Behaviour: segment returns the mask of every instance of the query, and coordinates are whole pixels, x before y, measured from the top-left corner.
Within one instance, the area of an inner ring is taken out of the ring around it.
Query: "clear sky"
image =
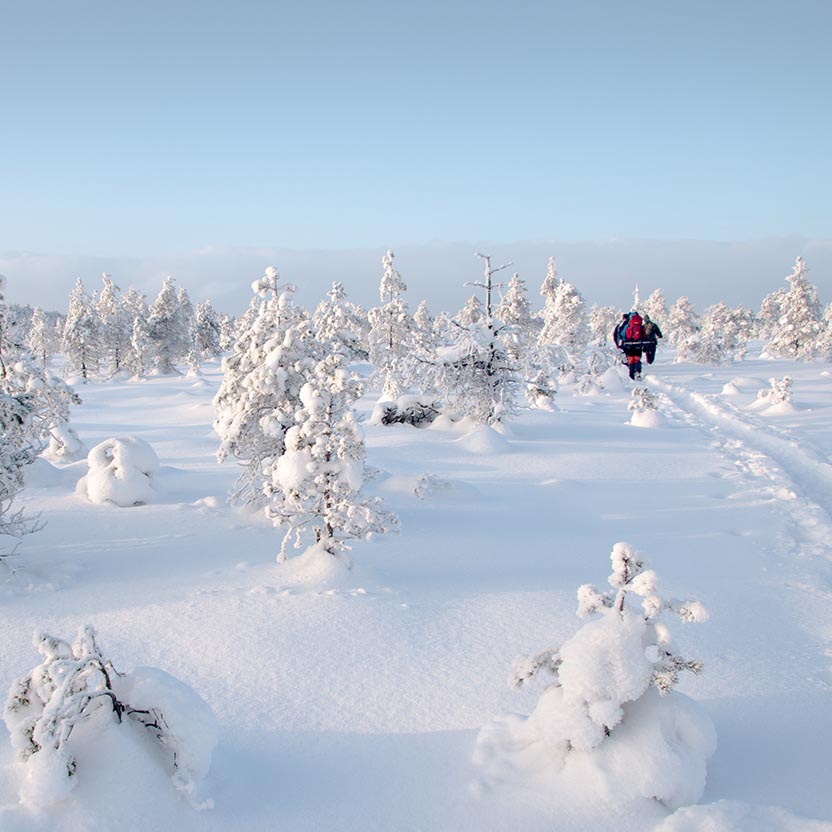
[[[782,282],[797,254],[806,255],[824,297],[832,262],[832,0],[589,0],[398,2],[143,0],[137,3],[0,0],[0,269],[9,277],[9,300],[61,308],[77,275],[97,287],[102,268],[152,294],[170,272],[193,292],[244,309],[250,282],[271,262],[318,294],[334,279],[349,280],[350,296],[373,302],[382,252],[392,245],[414,294],[454,309],[464,298],[463,283],[478,277],[474,248],[507,252],[534,290],[543,278],[547,254],[557,255],[563,272],[593,301],[625,303],[634,280],[708,303],[724,298],[752,305]],[[731,242],[729,258],[709,244],[694,250],[684,241]],[[436,243],[456,241],[453,268]],[[432,296],[429,287],[460,287],[450,298]],[[761,243],[746,258],[745,241]]]
[[[251,2],[22,2],[3,0],[0,30],[0,250],[136,255],[214,246],[365,247],[437,240],[602,239],[614,237],[729,240],[791,233],[830,237],[832,178],[832,4],[826,0],[546,2]]]

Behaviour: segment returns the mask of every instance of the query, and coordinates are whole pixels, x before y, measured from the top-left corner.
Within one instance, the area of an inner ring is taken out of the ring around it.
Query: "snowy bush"
[[[672,808],[699,800],[705,785],[705,760],[715,749],[715,731],[709,718],[694,702],[673,690],[682,671],[699,672],[702,664],[681,657],[673,647],[669,629],[660,616],[669,612],[688,622],[705,621],[708,614],[699,602],[667,600],[659,595],[657,576],[627,543],[616,543],[611,556],[613,571],[608,580],[614,591],[602,593],[588,584],[578,588],[579,616],[590,618],[563,646],[516,660],[509,682],[518,688],[544,673],[552,679],[529,717],[504,716],[481,730],[474,759],[495,780],[511,773],[536,777],[544,770],[556,778],[576,770],[600,785],[604,799],[651,798]],[[640,609],[631,601],[640,598]]]
[[[769,380],[770,387],[759,390],[757,395],[759,400],[764,400],[768,406],[791,401],[791,390],[792,380],[788,375],[781,379],[771,378]]]
[[[11,742],[26,770],[20,789],[21,803],[39,806],[51,805],[66,798],[105,743],[112,731],[137,731],[150,738],[178,790],[197,808],[208,808],[210,803],[196,804],[197,787],[209,769],[217,735],[216,723],[208,705],[186,685],[158,669],[142,668],[121,675],[98,648],[92,626],[81,627],[73,644],[49,635],[36,633],[33,642],[43,658],[41,663],[12,683],[3,716],[11,737]]]
[[[112,503],[121,507],[127,507],[146,504],[151,501],[156,492],[155,475],[159,466],[158,458],[149,444],[139,438],[130,436],[121,438],[109,438],[92,449],[88,456],[89,472],[78,482],[77,491],[95,504]]]
[[[664,417],[658,410],[658,397],[646,387],[635,387],[632,391],[632,397],[627,409],[632,413],[631,424],[640,427],[660,427],[666,424]]]
[[[370,424],[390,425],[395,424],[408,424],[417,427],[424,427],[432,423],[439,414],[438,403],[421,401],[418,396],[410,395],[397,397],[396,401],[380,401],[375,406],[370,419]]]

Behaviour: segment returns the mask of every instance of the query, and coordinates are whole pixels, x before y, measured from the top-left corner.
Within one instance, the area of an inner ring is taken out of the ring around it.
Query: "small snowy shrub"
[[[531,407],[538,409],[554,411],[558,409],[554,402],[554,397],[558,391],[558,382],[543,370],[538,370],[525,384],[526,397]]]
[[[399,397],[396,401],[381,401],[376,404],[370,419],[370,424],[390,425],[395,424],[407,424],[417,427],[424,427],[432,423],[440,413],[437,403],[420,401],[417,396],[407,395]]]
[[[699,602],[667,600],[659,594],[657,576],[627,543],[616,543],[611,555],[613,570],[608,580],[614,591],[603,593],[588,584],[578,589],[579,615],[589,620],[563,646],[516,660],[508,683],[517,689],[543,673],[552,679],[529,717],[511,716],[498,719],[481,730],[474,759],[492,778],[525,772],[531,779],[546,771],[556,778],[569,771],[599,786],[605,799],[652,798],[672,808],[698,800],[704,788],[706,759],[715,749],[715,731],[709,718],[694,702],[673,690],[682,671],[700,672],[701,663],[683,658],[673,648],[669,628],[660,618],[669,612],[688,622],[706,621],[707,613]]]
[[[418,476],[414,490],[415,496],[423,500],[439,492],[448,490],[451,486],[449,482],[435,475],[426,473]]]
[[[632,391],[632,398],[628,406],[629,411],[637,411],[641,412],[651,410],[657,410],[658,404],[656,395],[646,387],[635,387]]]
[[[769,378],[770,388],[760,389],[757,395],[759,400],[764,400],[767,405],[773,405],[791,401],[791,390],[792,380],[788,375],[781,379]]]
[[[13,746],[27,771],[19,793],[24,804],[46,806],[67,798],[100,747],[105,746],[104,737],[111,731],[138,731],[150,738],[159,751],[176,788],[197,808],[208,808],[210,803],[198,805],[195,801],[198,782],[207,774],[218,731],[210,708],[194,691],[159,669],[139,668],[128,674],[120,674],[98,648],[92,626],[81,627],[73,644],[52,636],[36,633],[33,642],[43,658],[41,663],[12,683],[3,715]]]
[[[77,491],[95,504],[112,503],[122,508],[149,503],[156,492],[154,478],[159,466],[158,458],[149,444],[136,437],[108,438],[93,448],[88,455],[89,472],[78,482]]]
[[[658,410],[658,397],[646,387],[635,387],[632,391],[632,397],[627,409],[631,412],[631,424],[638,427],[658,428],[666,426],[666,419]]]

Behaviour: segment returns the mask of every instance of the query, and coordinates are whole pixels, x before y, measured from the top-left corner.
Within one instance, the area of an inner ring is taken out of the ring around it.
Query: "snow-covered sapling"
[[[32,640],[42,657],[41,663],[12,683],[3,715],[13,746],[27,771],[21,787],[21,802],[47,806],[68,797],[83,772],[85,761],[90,762],[107,732],[139,729],[156,742],[177,789],[197,808],[208,808],[210,803],[195,803],[198,782],[207,773],[217,733],[215,721],[209,706],[187,686],[159,670],[146,667],[121,675],[99,649],[92,626],[81,627],[73,644],[53,636],[37,632]]]
[[[136,437],[109,438],[92,449],[88,455],[89,472],[78,482],[76,491],[96,504],[111,503],[123,507],[143,505],[151,501],[156,493],[155,475],[159,467],[158,458],[149,443]]]
[[[770,387],[759,390],[757,395],[759,400],[765,400],[766,404],[773,405],[791,401],[791,392],[792,380],[790,376],[785,376],[781,379],[771,378],[769,380]]]
[[[700,602],[669,600],[660,595],[656,573],[646,568],[642,556],[627,543],[616,543],[611,556],[613,570],[608,579],[613,591],[603,592],[588,584],[578,589],[578,615],[588,619],[573,637],[559,647],[516,660],[508,683],[517,689],[543,674],[551,679],[530,716],[500,717],[480,732],[475,759],[490,775],[527,771],[533,777],[546,770],[556,777],[564,770],[576,766],[605,786],[607,793],[618,798],[654,798],[672,807],[698,800],[704,788],[705,761],[715,748],[715,732],[709,719],[694,702],[673,690],[682,672],[699,673],[703,665],[680,655],[673,646],[670,631],[662,616],[669,613],[689,623],[707,620],[707,613]]]
[[[636,387],[632,389],[631,400],[628,405],[628,410],[636,412],[642,412],[658,409],[658,400],[656,395],[646,387]]]

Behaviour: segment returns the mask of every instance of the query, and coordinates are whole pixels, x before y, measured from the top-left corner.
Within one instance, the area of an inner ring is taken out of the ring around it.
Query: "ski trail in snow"
[[[711,440],[725,448],[745,473],[755,478],[767,480],[772,484],[767,488],[785,516],[788,542],[795,557],[789,558],[785,587],[794,593],[795,609],[807,629],[815,633],[825,656],[832,657],[832,621],[829,614],[832,586],[828,564],[832,559],[832,467],[821,452],[804,440],[799,443],[782,428],[770,426],[715,396],[704,395],[652,377],[649,383],[659,389],[686,421],[709,436]]]
[[[751,468],[769,469],[773,463],[780,469],[793,493],[823,510],[811,525],[824,521],[828,535],[816,541],[820,548],[814,553],[832,560],[832,467],[822,453],[803,441],[799,444],[781,429],[775,433],[769,426],[754,418],[737,410],[734,406],[711,397],[668,384],[654,377],[650,381],[663,392],[677,408],[688,414],[697,417],[707,425],[718,428],[727,436],[736,440],[757,458],[757,463]],[[782,479],[769,471],[772,480]]]

